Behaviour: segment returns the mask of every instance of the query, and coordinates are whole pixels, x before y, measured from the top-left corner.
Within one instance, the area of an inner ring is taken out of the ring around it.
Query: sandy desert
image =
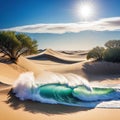
[[[120,109],[95,108],[87,108],[70,106],[55,104],[56,105],[51,104],[47,104],[38,102],[30,101],[31,100],[20,101],[12,92],[12,88],[15,81],[19,76],[22,73],[29,72],[33,72],[36,79],[39,76],[45,76],[47,72],[51,72],[63,74],[68,74],[73,73],[83,77],[89,81],[91,85],[95,84],[102,85],[109,85],[120,84],[120,64],[116,63],[100,62],[95,62],[86,60],[86,55],[87,51],[57,51],[50,49],[46,49],[42,51],[41,50],[39,54],[25,57],[20,57],[16,64],[5,62],[1,57],[0,68],[0,108],[1,106],[0,115],[0,119],[3,120],[34,120],[62,120],[74,120],[72,119],[78,120],[82,119],[87,120],[109,120],[119,120],[120,118]]]

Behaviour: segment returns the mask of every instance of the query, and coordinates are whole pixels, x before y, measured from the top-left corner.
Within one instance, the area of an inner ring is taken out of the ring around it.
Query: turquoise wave
[[[119,99],[120,97],[120,93],[115,90],[116,89],[110,88],[100,88],[94,87],[93,86],[92,91],[87,90],[85,87],[86,86],[80,86],[76,88],[73,90],[73,95],[79,99],[85,101],[91,101],[106,100]]]
[[[97,101],[101,102],[99,101],[115,100],[120,99],[120,92],[119,92],[112,88],[100,88],[94,87],[93,86],[92,91],[87,89],[84,85],[82,85],[75,87],[70,87],[66,85],[56,84],[49,84],[41,86],[39,88],[40,93],[39,91],[40,96],[44,97],[42,98],[53,99],[60,103],[68,103],[66,104],[70,103],[74,104],[76,103],[78,104],[80,102],[92,102],[96,101],[97,103]]]
[[[62,75],[50,74],[49,78],[50,80],[47,79],[42,77],[40,80],[35,80],[33,73],[23,73],[19,78],[14,84],[13,89],[13,91],[17,97],[21,100],[30,100],[37,101],[43,103],[58,104],[62,104],[72,106],[88,107],[92,108],[96,107],[109,108],[120,108],[120,85],[115,85],[110,87],[98,86],[92,87],[82,78],[76,75],[68,75],[64,76]]]

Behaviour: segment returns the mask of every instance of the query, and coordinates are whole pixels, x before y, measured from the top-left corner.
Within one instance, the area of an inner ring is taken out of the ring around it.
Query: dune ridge
[[[61,52],[55,51],[51,49],[47,49],[43,51],[37,55],[28,56],[27,58],[29,59],[36,60],[49,60],[60,63],[67,63],[65,64],[69,63],[67,64],[79,62],[85,60],[79,56],[81,55],[75,55],[77,54],[73,55],[65,54]]]

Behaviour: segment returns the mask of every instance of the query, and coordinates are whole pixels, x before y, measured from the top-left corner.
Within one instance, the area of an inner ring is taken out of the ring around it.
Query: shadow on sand
[[[51,55],[45,54],[41,54],[43,55],[33,56],[35,57],[30,57],[27,59],[34,60],[45,60],[43,61],[48,60],[53,61],[59,63],[67,64],[71,64],[79,62],[81,62],[81,60],[77,61],[71,61],[62,59]]]
[[[97,81],[95,80],[103,81],[107,79],[114,80],[116,80],[120,78],[120,64],[118,63],[103,62],[91,62],[89,63],[85,63],[83,66],[82,70],[85,74],[85,77],[90,81]]]
[[[90,108],[84,108],[76,107],[68,106],[57,104],[44,104],[39,102],[29,101],[31,100],[21,101],[19,100],[12,91],[12,89],[11,89],[8,94],[8,100],[5,102],[11,106],[9,107],[11,107],[16,110],[17,109],[22,108],[26,111],[28,111],[32,113],[41,113],[49,115],[52,114],[64,114],[71,113],[79,111],[86,111],[92,109]]]

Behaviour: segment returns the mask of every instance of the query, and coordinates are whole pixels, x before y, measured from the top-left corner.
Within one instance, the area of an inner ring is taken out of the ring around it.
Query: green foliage
[[[96,60],[103,60],[104,49],[105,51],[104,47],[96,47],[94,48],[90,51],[89,51],[87,55],[87,59],[91,59],[92,58]]]
[[[120,62],[120,48],[109,48],[105,50],[104,56],[104,60],[110,62]]]
[[[107,42],[106,41],[105,46],[108,48],[106,49],[102,48],[104,47],[98,47],[94,48],[90,51],[89,52],[87,55],[87,59],[91,59],[92,58],[96,60],[102,60],[112,62],[120,62],[120,40],[111,40]]]
[[[5,53],[3,54],[9,56],[9,57],[13,62],[17,60],[20,56],[20,55],[25,54],[29,54],[36,53],[37,51],[37,41],[32,40],[30,37],[25,34],[21,33],[16,34],[15,32],[5,31],[1,31],[0,34],[0,52]]]
[[[109,40],[109,41],[105,43],[105,46],[108,48],[120,48],[120,40]]]
[[[105,61],[114,62],[120,62],[120,40],[111,40],[107,42],[106,41],[105,45],[107,48],[105,51],[104,55],[104,59]]]

